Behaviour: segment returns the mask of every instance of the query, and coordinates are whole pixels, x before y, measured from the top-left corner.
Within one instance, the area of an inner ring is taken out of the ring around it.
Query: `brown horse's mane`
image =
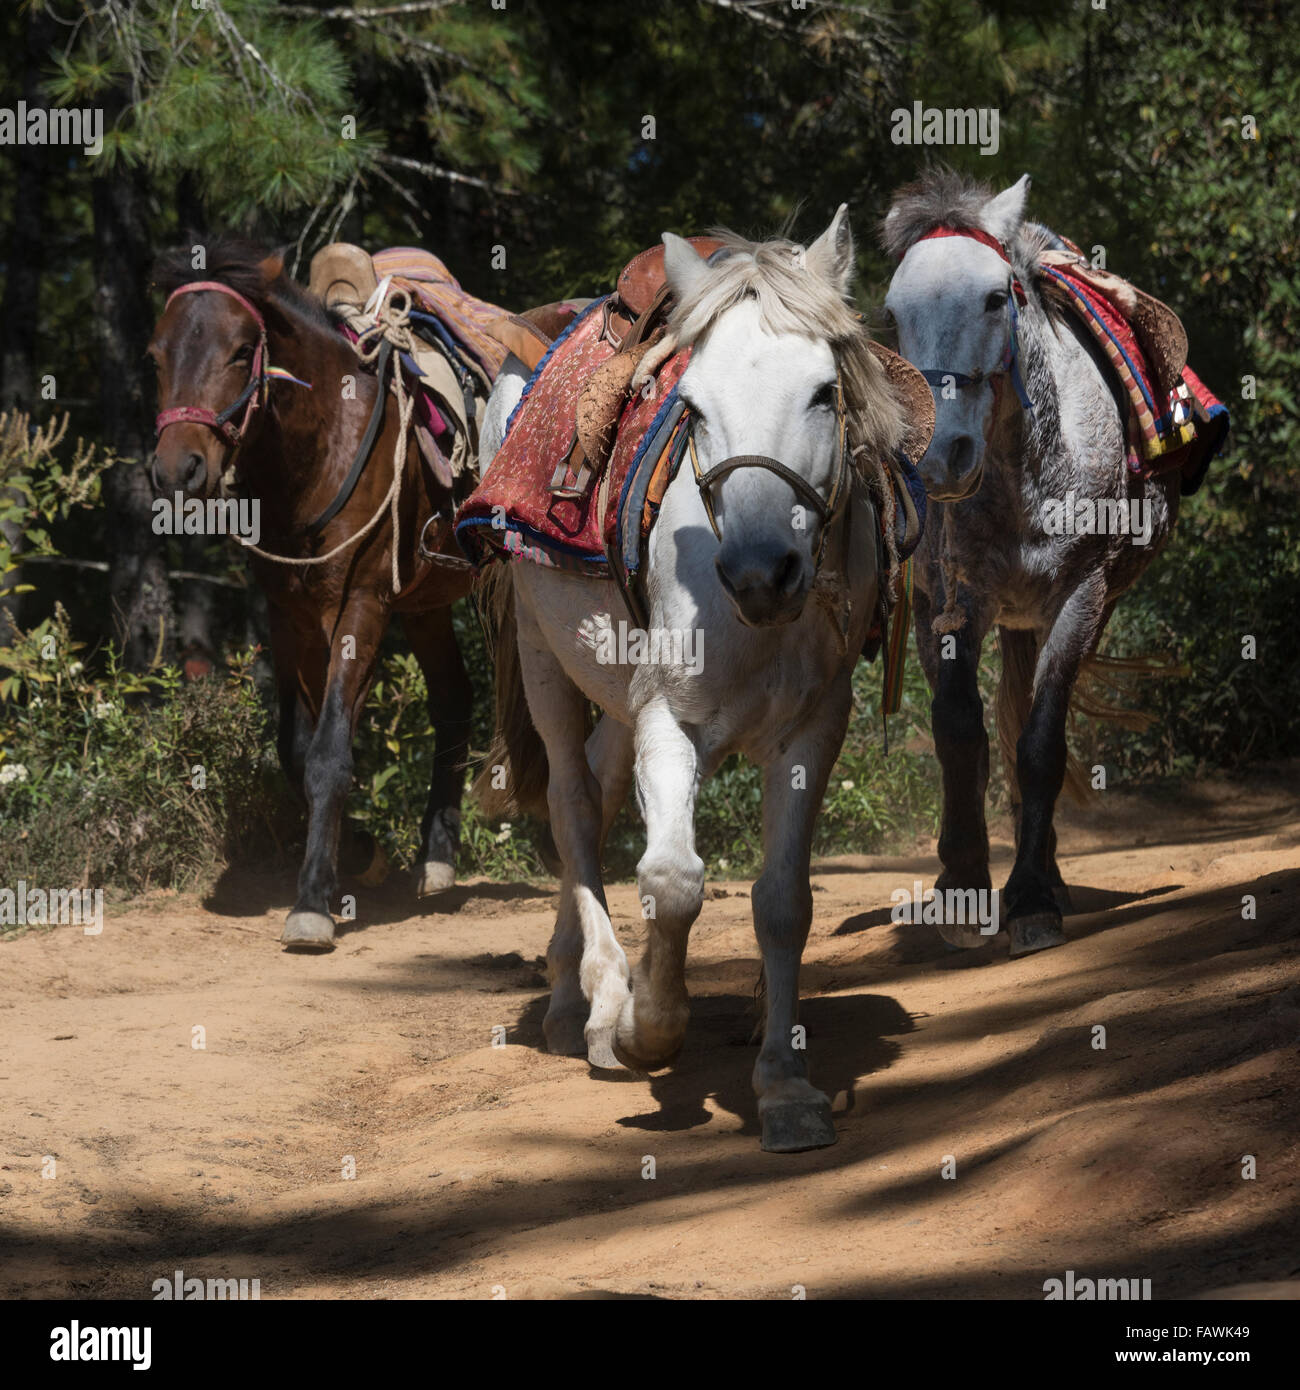
[[[207,268],[196,270],[193,266],[193,246],[183,246],[170,249],[160,254],[153,265],[152,283],[166,297],[182,285],[195,280],[212,280],[227,285],[261,308],[272,300],[280,308],[293,311],[317,326],[333,330],[333,323],[320,300],[283,271],[268,285],[263,277],[262,264],[276,253],[274,249],[249,240],[235,237],[221,237],[205,244]]]

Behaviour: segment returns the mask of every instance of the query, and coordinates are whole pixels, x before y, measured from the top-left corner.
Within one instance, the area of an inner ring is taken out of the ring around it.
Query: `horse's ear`
[[[830,283],[841,296],[847,297],[851,288],[855,268],[854,245],[848,217],[847,204],[841,204],[829,226],[807,250],[806,261],[808,269]]]
[[[1024,217],[1026,202],[1031,183],[1030,175],[1026,173],[1015,183],[989,201],[983,208],[980,219],[984,229],[1005,245],[1010,243],[1019,229]]]
[[[686,240],[666,231],[661,237],[665,248],[664,267],[666,282],[679,303],[688,298],[704,283],[710,273],[708,265]]]
[[[278,280],[284,272],[287,247],[272,252],[259,263],[259,270],[264,287],[268,287]]]

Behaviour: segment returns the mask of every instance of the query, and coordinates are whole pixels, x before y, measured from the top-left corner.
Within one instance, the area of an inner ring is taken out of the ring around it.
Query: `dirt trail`
[[[1076,895],[1067,948],[1009,963],[1004,937],[977,952],[949,954],[928,928],[889,922],[890,891],[937,872],[932,841],[906,856],[819,863],[803,986],[813,1080],[834,1097],[840,1143],[794,1157],[759,1152],[748,1039],[757,962],[747,883],[716,885],[692,937],[692,1028],[677,1068],[650,1078],[595,1079],[584,1063],[540,1051],[552,887],[471,885],[415,915],[405,881],[359,898],[362,921],[328,958],[283,955],[275,944],[292,884],[245,880],[232,904],[161,898],[111,916],[98,939],[69,926],[0,945],[0,1295],[149,1297],[152,1282],[182,1268],[186,1276],[259,1278],[262,1297],[516,1297],[767,1297],[809,1296],[1042,1297],[1043,1280],[1066,1274],[1151,1278],[1156,1299],[1253,1284],[1285,1296],[1300,1273],[1300,1101],[1295,1083],[1300,1040],[1300,779],[1294,764],[1269,777],[1183,787],[1164,799],[1109,792],[1092,814],[1065,818],[1062,867]],[[634,888],[616,885],[609,900],[624,945],[640,949]],[[995,827],[995,883],[1004,882],[1011,853],[1005,825]],[[1243,921],[1242,895],[1255,895],[1258,916]]]

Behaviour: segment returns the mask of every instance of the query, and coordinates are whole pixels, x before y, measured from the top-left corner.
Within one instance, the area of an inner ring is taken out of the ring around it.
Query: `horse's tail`
[[[1118,702],[1120,687],[1117,677],[1149,678],[1180,673],[1168,660],[1145,657],[1117,658],[1094,653],[1083,660],[1071,695],[1070,714],[1106,720],[1134,730],[1145,730],[1153,721],[1153,716]],[[999,745],[1012,799],[1016,799],[1017,742],[1027,720],[1032,702],[1034,674],[1038,657],[1038,637],[1031,631],[999,627],[1001,672],[996,701],[996,717]],[[1082,804],[1091,785],[1088,772],[1072,752],[1067,754],[1064,789],[1074,801]]]
[[[495,731],[486,759],[472,786],[472,793],[486,816],[511,818],[529,813],[546,821],[549,771],[545,748],[528,711],[517,648],[514,589],[510,565],[495,564],[479,582],[478,597],[485,615],[494,657]]]

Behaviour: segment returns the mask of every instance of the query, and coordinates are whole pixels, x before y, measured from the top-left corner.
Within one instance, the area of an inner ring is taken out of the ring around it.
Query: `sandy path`
[[[596,1080],[583,1062],[540,1052],[551,887],[472,885],[414,916],[405,882],[360,898],[364,923],[328,958],[284,956],[275,945],[291,884],[248,881],[214,905],[164,897],[111,917],[98,939],[69,926],[0,945],[0,1219],[0,1295],[149,1297],[152,1280],[172,1275],[259,1278],[262,1297],[559,1297],[787,1297],[801,1284],[809,1296],[1041,1297],[1043,1280],[1066,1273],[1151,1278],[1156,1299],[1300,1278],[1300,961],[1300,802],[1295,765],[1241,783],[1204,783],[1161,799],[1113,793],[1062,832],[1064,874],[1076,893],[1068,948],[1008,963],[1004,937],[975,953],[947,954],[928,928],[889,923],[889,892],[937,872],[932,842],[908,856],[819,863],[803,986],[813,1080],[834,1096],[840,1144],[794,1157],[761,1154],[751,1090],[750,1002],[757,966],[746,883],[717,885],[692,938],[692,1029],[677,1068],[649,1079]],[[638,942],[631,885],[610,891],[614,919],[629,950]],[[993,873],[1003,882],[1011,856],[1002,825]],[[1242,895],[1256,895],[1257,918],[1242,920]],[[1256,1156],[1257,1178],[1242,1180],[1245,1154]]]

